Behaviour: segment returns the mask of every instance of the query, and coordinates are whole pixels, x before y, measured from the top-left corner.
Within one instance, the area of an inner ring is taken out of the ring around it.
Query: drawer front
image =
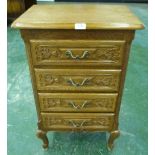
[[[93,94],[95,93],[76,93],[78,94],[72,93],[38,93],[39,97],[40,107],[42,112],[114,112],[116,104],[116,102],[118,94],[116,93],[107,93],[103,94],[99,93]]]
[[[92,91],[96,92],[103,91],[117,91],[118,89],[120,78],[120,76],[121,70],[97,70],[91,69],[87,70],[83,69],[41,69],[35,69],[35,73],[37,82],[37,89],[40,90],[46,90],[65,91],[85,91],[89,92]]]
[[[114,120],[114,114],[109,114],[91,113],[41,113],[42,125],[45,130],[96,130],[111,130]]]
[[[73,41],[69,40],[55,40],[57,41],[51,40],[44,40],[46,41],[40,40],[32,40],[30,41],[31,45],[31,49],[33,60],[34,65],[94,65],[107,66],[105,65],[116,66],[120,66],[122,63],[125,41],[105,41],[97,40],[99,41],[77,40]]]

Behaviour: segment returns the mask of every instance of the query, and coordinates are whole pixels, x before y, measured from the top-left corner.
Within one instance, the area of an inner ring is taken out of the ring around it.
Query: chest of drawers
[[[21,32],[21,35],[25,43],[30,70],[38,117],[38,127],[37,136],[43,140],[43,147],[48,148],[48,139],[46,135],[47,131],[104,131],[110,133],[107,145],[109,149],[112,149],[114,140],[118,137],[120,133],[118,127],[120,105],[128,59],[130,47],[132,41],[134,37],[135,29],[143,29],[143,24],[130,12],[126,6],[95,4],[55,4],[51,5],[35,5],[27,11],[12,24],[12,27],[19,28]]]

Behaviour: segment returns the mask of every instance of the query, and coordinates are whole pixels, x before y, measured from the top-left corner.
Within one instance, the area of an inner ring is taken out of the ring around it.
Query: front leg
[[[41,139],[43,141],[43,145],[42,145],[44,149],[48,148],[48,144],[49,144],[47,136],[45,131],[41,130],[38,130],[36,136],[37,134],[37,137]]]
[[[118,130],[113,130],[115,131],[111,131],[110,134],[108,141],[108,150],[112,151],[111,150],[113,149],[114,145],[114,140],[119,137],[120,133],[120,131]]]

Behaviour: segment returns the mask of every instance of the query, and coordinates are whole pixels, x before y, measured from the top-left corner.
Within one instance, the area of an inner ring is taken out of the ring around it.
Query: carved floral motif
[[[87,60],[101,60],[108,63],[118,63],[120,61],[121,57],[121,50],[120,45],[113,45],[109,46],[95,49],[93,51],[91,48],[90,52],[88,49],[88,56],[84,59]],[[35,50],[36,59],[37,61],[52,60],[66,60],[70,59],[66,54],[64,50],[61,51],[61,48],[55,48],[49,45],[36,45]],[[70,49],[72,52],[74,54],[75,49],[72,51],[72,49]],[[83,51],[85,51],[84,49]],[[67,49],[66,50],[67,52]]]
[[[47,127],[59,126],[63,126],[76,128],[81,127],[79,128],[86,127],[95,126],[99,127],[99,126],[103,127],[107,127],[111,125],[112,123],[112,117],[108,117],[107,115],[107,117],[99,118],[94,118],[78,119],[66,118],[62,118],[58,117],[60,118],[54,117],[44,116],[43,119],[43,124]]]
[[[75,99],[71,99],[49,98],[42,98],[41,103],[43,107],[45,110],[51,108],[70,108],[78,110],[84,110],[88,108],[101,108],[105,110],[113,110],[114,104],[115,104],[115,100],[114,98],[104,97],[106,98],[97,99],[93,99],[83,100],[81,99],[79,103],[79,100]]]
[[[45,109],[48,108],[56,107],[60,107],[61,105],[61,103],[60,99],[47,98],[43,98],[42,100],[42,104]]]
[[[104,99],[94,101],[97,107],[103,108],[109,110],[113,109],[114,103],[115,105],[115,100],[112,98],[102,98]]]
[[[45,75],[41,74],[39,76],[40,85],[45,86],[56,84],[58,84],[60,81],[61,77],[59,76],[53,76],[49,74],[43,74]]]
[[[106,47],[97,49],[92,55],[92,58],[95,59],[99,60],[103,60],[107,62],[112,62],[116,63],[120,61],[120,55],[121,55],[120,51],[120,47],[116,46],[111,46],[113,47]]]
[[[109,87],[113,87],[117,86],[119,78],[118,79],[118,75],[108,74],[106,74],[98,76],[97,75],[95,76],[91,75],[93,76],[76,76],[70,75],[72,76],[66,75],[61,75],[43,74],[39,74],[39,82],[40,86],[73,86],[77,87],[82,86],[80,87],[91,86],[98,86]],[[80,83],[78,82],[76,81],[80,81]]]
[[[53,58],[61,58],[61,54],[59,50],[56,48],[50,48],[47,46],[37,46],[35,47],[36,53],[36,57],[37,61],[48,60],[52,59]]]

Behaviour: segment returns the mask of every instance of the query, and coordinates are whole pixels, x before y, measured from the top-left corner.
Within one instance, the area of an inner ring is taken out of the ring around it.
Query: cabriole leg
[[[47,136],[45,131],[41,130],[38,130],[36,136],[37,134],[37,137],[41,139],[43,141],[43,145],[41,146],[45,149],[48,148],[48,144],[49,144]]]
[[[114,140],[119,137],[120,133],[120,131],[118,130],[114,130],[116,131],[111,131],[110,134],[108,141],[108,150],[112,151],[111,150],[113,149],[114,145]]]

